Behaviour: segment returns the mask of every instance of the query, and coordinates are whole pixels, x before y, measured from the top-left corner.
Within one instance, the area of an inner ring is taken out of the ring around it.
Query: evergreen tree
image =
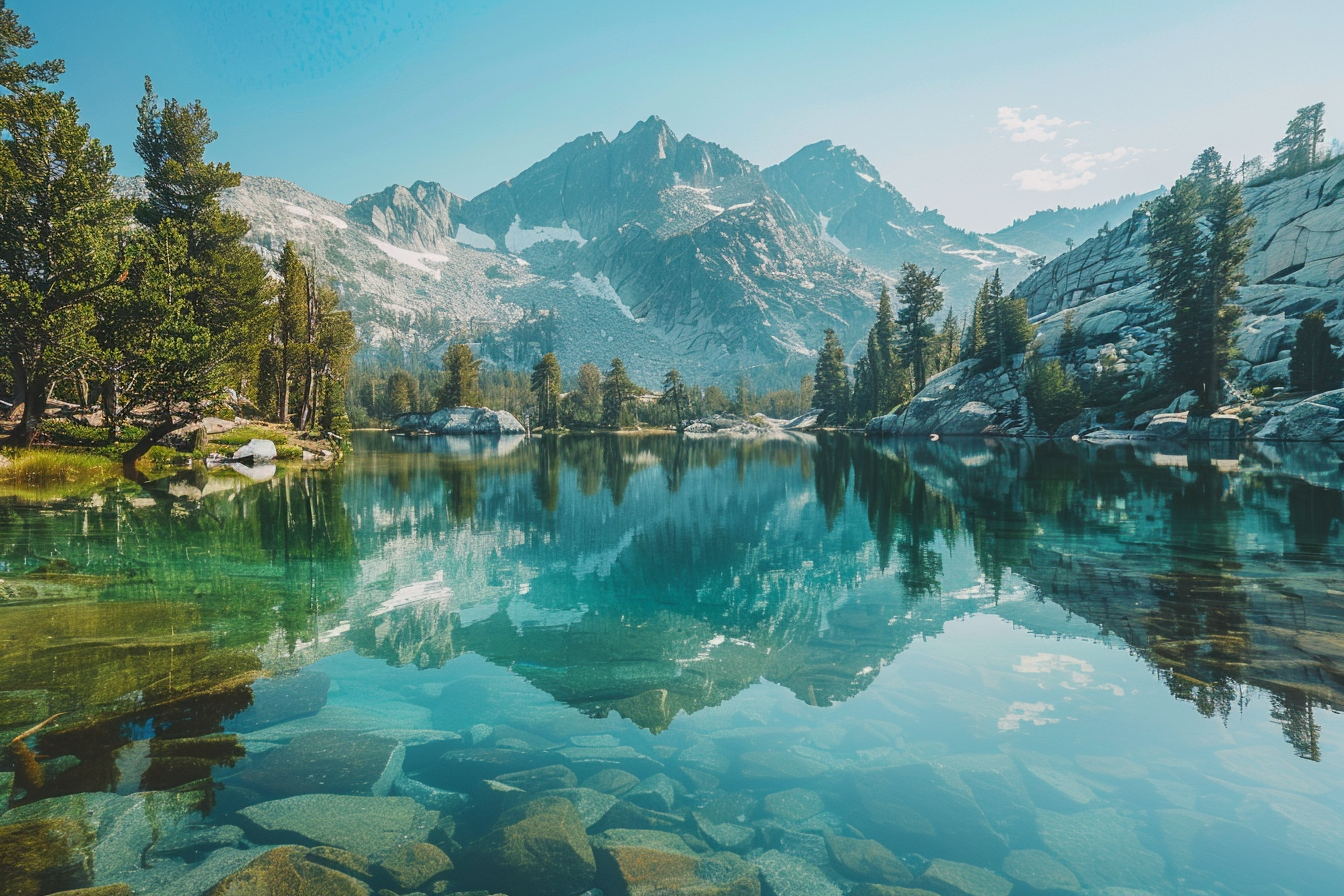
[[[1339,357],[1336,350],[1340,347],[1340,340],[1327,329],[1325,315],[1321,312],[1311,312],[1304,317],[1297,331],[1289,362],[1290,383],[1292,388],[1312,395],[1340,388],[1341,382],[1344,378],[1344,360]]]
[[[1011,294],[1004,296],[1000,272],[996,269],[994,276],[984,283],[977,297],[974,310],[972,343],[974,354],[991,367],[1006,367],[1012,356],[1024,352],[1034,335],[1034,329],[1028,319],[1025,301]]]
[[[668,372],[663,382],[663,393],[659,401],[672,409],[676,422],[676,426],[679,431],[683,429],[686,421],[690,416],[689,390],[675,367]]]
[[[1079,414],[1083,407],[1084,396],[1080,386],[1074,377],[1067,372],[1059,360],[1054,358],[1044,361],[1033,358],[1027,368],[1024,390],[1030,409],[1038,424],[1048,432],[1052,432],[1063,423]]]
[[[902,377],[903,367],[901,362],[897,320],[894,315],[889,291],[885,282],[880,293],[876,321],[871,331],[868,348],[870,369],[874,393],[873,413],[884,413],[892,407],[905,399]]]
[[[814,405],[822,412],[818,421],[824,424],[843,423],[848,419],[850,406],[850,387],[848,373],[845,364],[845,353],[834,330],[828,327],[824,334],[824,342],[819,354],[814,381],[815,385]]]
[[[1082,346],[1080,336],[1074,324],[1076,314],[1074,310],[1069,310],[1065,312],[1057,349],[1059,356],[1067,360]]]
[[[566,398],[564,404],[564,419],[568,425],[596,426],[600,420],[602,408],[601,371],[595,364],[585,363],[579,368],[576,386]]]
[[[1244,212],[1240,185],[1233,179],[1230,166],[1220,166],[1205,153],[1197,163],[1192,175],[1179,179],[1168,194],[1152,203],[1148,263],[1155,273],[1154,296],[1171,306],[1173,313],[1165,370],[1173,387],[1197,392],[1202,407],[1216,408],[1221,400],[1221,377],[1232,352],[1231,334],[1241,310],[1230,302],[1245,279],[1243,269],[1249,250],[1249,234],[1254,221]]]
[[[0,345],[11,366],[14,406],[22,408],[22,418],[10,437],[18,444],[29,445],[38,434],[53,388],[60,379],[94,360],[100,348],[89,335],[96,323],[94,307],[112,290],[121,272],[118,255],[120,237],[126,229],[131,204],[113,197],[112,151],[90,137],[73,100],[22,81],[14,94],[0,97],[0,267]],[[0,76],[12,79],[27,69],[12,62],[13,47],[0,46]],[[14,40],[12,12],[0,17],[0,39]]]
[[[1288,124],[1283,138],[1275,144],[1275,172],[1290,175],[1306,172],[1315,166],[1322,158],[1321,145],[1325,138],[1324,119],[1324,103],[1318,103],[1300,109]]]
[[[305,323],[308,288],[308,272],[293,242],[287,240],[282,250],[278,266],[280,284],[274,324],[272,328],[274,392],[276,399],[275,420],[287,424],[290,419],[290,403],[294,374],[299,361],[302,333]]]
[[[903,302],[897,320],[901,330],[900,357],[904,365],[910,368],[913,378],[913,391],[917,393],[922,390],[935,364],[935,330],[931,319],[942,307],[944,298],[940,285],[940,277],[931,270],[923,271],[915,264],[908,263],[902,266],[902,277],[896,289]]]
[[[439,408],[453,408],[467,406],[476,406],[484,402],[479,387],[479,372],[481,361],[474,356],[469,346],[462,343],[455,343],[449,347],[443,356],[444,379],[435,399]]]
[[[615,428],[621,421],[621,413],[627,402],[636,397],[642,390],[630,379],[620,358],[614,358],[608,371],[602,381],[602,425]]]
[[[961,344],[963,336],[961,323],[954,312],[949,310],[938,333],[935,354],[936,361],[934,373],[939,372],[955,365],[960,360]]]
[[[399,370],[392,373],[386,384],[383,401],[383,416],[390,421],[400,415],[415,412],[419,404],[418,381],[407,371]]]
[[[129,360],[126,406],[148,408],[147,434],[122,456],[129,466],[168,433],[201,415],[204,403],[230,383],[240,387],[242,379],[256,368],[257,356],[270,328],[266,305],[272,291],[261,257],[242,241],[251,226],[246,218],[221,208],[220,193],[242,181],[227,163],[205,162],[204,153],[217,136],[201,103],[160,102],[147,77],[144,96],[138,108],[136,150],[144,162],[147,195],[134,212],[143,226],[128,253],[135,259],[127,279],[134,284],[141,307],[159,306],[148,319],[160,323],[155,332]]]
[[[754,395],[750,378],[747,374],[743,373],[737,377],[734,388],[734,410],[739,416],[748,417],[755,413]]]
[[[555,429],[560,426],[561,368],[554,354],[547,352],[535,365],[532,372],[531,385],[537,408],[537,426],[542,429]]]

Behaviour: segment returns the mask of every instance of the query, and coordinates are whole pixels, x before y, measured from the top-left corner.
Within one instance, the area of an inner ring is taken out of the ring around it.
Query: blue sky
[[[1089,204],[1171,182],[1203,147],[1213,144],[1231,158],[1267,154],[1296,108],[1323,100],[1332,137],[1344,137],[1344,71],[1338,59],[1344,7],[1338,0],[1050,2],[675,2],[290,2],[143,0],[10,0],[39,39],[36,55],[65,57],[64,89],[78,100],[96,135],[115,146],[123,173],[137,173],[133,151],[134,109],[147,73],[161,95],[205,101],[220,136],[214,155],[246,173],[280,177],[342,202],[394,183],[433,179],[468,198],[513,175],[578,135],[601,130],[611,136],[654,113],[676,131],[720,143],[765,167],[822,138],[854,146],[917,205],[939,208],[954,225],[992,231],[1039,208]]]

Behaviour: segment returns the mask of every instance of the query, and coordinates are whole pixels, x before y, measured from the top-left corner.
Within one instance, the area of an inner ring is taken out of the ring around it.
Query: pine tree
[[[290,403],[295,369],[298,365],[308,292],[308,272],[293,242],[287,240],[282,250],[278,266],[280,281],[272,339],[274,346],[274,366],[276,406],[276,422],[288,423],[290,418]]]
[[[1318,103],[1300,109],[1288,124],[1283,138],[1275,144],[1275,172],[1290,175],[1306,172],[1316,165],[1322,156],[1320,148],[1325,136],[1324,121],[1324,103]]]
[[[1321,312],[1312,312],[1305,315],[1297,331],[1289,362],[1289,374],[1291,387],[1295,390],[1314,395],[1339,388],[1344,377],[1344,360],[1336,354],[1341,341],[1327,329],[1325,315]]]
[[[270,328],[266,305],[272,291],[261,257],[242,241],[251,226],[245,217],[222,209],[219,198],[224,190],[238,185],[242,178],[225,163],[205,162],[204,153],[217,136],[202,103],[159,102],[147,77],[144,96],[138,107],[138,129],[135,147],[145,166],[146,198],[136,206],[135,215],[143,227],[134,240],[135,269],[127,273],[144,305],[158,304],[154,317],[161,325],[132,358],[128,378],[127,406],[149,408],[148,432],[121,457],[128,467],[175,428],[200,416],[207,401],[232,382],[236,387],[257,365],[257,357]]]
[[[939,331],[936,342],[937,348],[935,353],[936,361],[934,373],[939,372],[955,365],[960,359],[962,337],[963,337],[961,322],[953,311],[949,310]]]
[[[560,419],[561,372],[558,361],[553,353],[547,352],[533,368],[531,386],[537,407],[537,426],[542,429],[555,429],[559,427]]]
[[[679,431],[683,429],[686,421],[690,416],[689,392],[678,370],[674,368],[667,373],[663,382],[663,393],[659,401],[672,409],[676,422],[676,426]]]
[[[636,397],[642,390],[630,379],[620,358],[614,358],[608,371],[602,380],[602,425],[614,428],[620,424],[621,413],[628,401]]]
[[[845,353],[834,330],[828,327],[824,334],[824,342],[819,354],[814,381],[815,387],[814,405],[822,412],[818,421],[824,424],[843,423],[848,419],[850,404],[850,388],[848,374],[845,364]]]
[[[1197,161],[1195,173],[1177,180],[1169,194],[1155,201],[1150,212],[1148,263],[1155,274],[1154,296],[1172,307],[1173,314],[1165,368],[1168,379],[1175,388],[1195,391],[1203,408],[1216,408],[1221,400],[1221,377],[1232,352],[1231,334],[1241,310],[1231,303],[1239,286],[1245,282],[1243,267],[1249,251],[1249,233],[1254,221],[1244,212],[1240,185],[1232,177],[1230,166],[1212,165],[1207,152]]]
[[[874,413],[884,413],[907,397],[903,395],[901,371],[903,366],[901,362],[898,325],[894,314],[888,286],[884,283],[880,294],[876,320],[870,332],[869,347],[869,361],[874,393],[873,408]]]
[[[439,408],[454,408],[466,406],[476,406],[484,402],[479,387],[479,369],[482,362],[474,356],[469,346],[462,343],[455,343],[448,348],[443,357],[444,379],[436,397],[436,402]]]
[[[386,384],[383,402],[383,414],[387,420],[391,420],[401,415],[415,412],[419,406],[418,381],[408,372],[401,369],[392,373]]]
[[[1067,360],[1081,347],[1081,338],[1074,324],[1076,313],[1072,309],[1065,312],[1057,348],[1057,352],[1060,357]]]
[[[972,343],[974,354],[991,367],[1006,367],[1013,356],[1024,352],[1034,335],[1034,329],[1028,319],[1025,300],[1019,299],[1014,295],[1004,295],[1000,272],[996,269],[993,277],[985,282],[977,296],[974,313]]]
[[[9,360],[14,386],[14,404],[22,406],[22,418],[10,437],[18,444],[29,445],[39,432],[51,393],[58,380],[95,360],[100,347],[89,335],[96,325],[95,308],[119,278],[119,240],[127,225],[131,204],[113,197],[112,151],[90,137],[73,100],[29,84],[0,99],[0,275],[0,347]],[[0,75],[15,79],[15,62],[0,64]],[[13,13],[0,17],[0,25],[14,26]],[[9,47],[0,59],[13,59]]]
[[[923,272],[917,265],[908,263],[902,266],[902,276],[896,290],[902,299],[902,306],[897,320],[901,331],[899,356],[904,366],[908,366],[913,376],[913,390],[916,394],[923,389],[931,370],[935,365],[935,330],[932,321],[933,315],[942,308],[944,298],[940,285],[940,277],[931,270]]]
[[[576,386],[567,397],[564,403],[564,419],[567,425],[595,426],[599,423],[602,409],[601,372],[596,364],[586,363],[579,368]]]

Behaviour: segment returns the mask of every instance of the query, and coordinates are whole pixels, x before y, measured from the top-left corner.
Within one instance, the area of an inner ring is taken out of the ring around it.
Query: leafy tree
[[[1275,172],[1290,175],[1303,173],[1314,167],[1323,157],[1321,146],[1325,138],[1324,119],[1324,103],[1318,103],[1300,109],[1288,124],[1283,138],[1275,144]]]
[[[663,382],[663,393],[659,401],[671,408],[676,420],[676,426],[679,431],[684,428],[685,422],[690,416],[689,392],[678,371],[674,367],[667,374]]]
[[[56,381],[93,360],[99,348],[89,334],[95,323],[94,307],[120,276],[119,239],[126,227],[131,204],[113,197],[113,152],[91,137],[74,101],[34,85],[28,79],[32,69],[13,62],[15,44],[31,46],[31,38],[7,10],[0,10],[0,77],[14,93],[0,97],[0,273],[0,346],[10,363],[15,407],[22,405],[22,417],[11,437],[17,444],[29,445],[37,435]],[[43,63],[35,73],[42,77],[59,71],[58,63]]]
[[[554,429],[559,427],[560,419],[561,373],[560,366],[554,354],[549,352],[542,356],[532,370],[531,386],[536,402],[539,427],[543,429]]]
[[[139,352],[132,346],[128,371],[126,406],[147,408],[147,434],[122,456],[128,467],[175,428],[200,417],[206,401],[256,368],[257,356],[270,326],[266,306],[272,290],[261,257],[242,241],[251,226],[245,217],[221,209],[220,193],[241,183],[241,176],[224,163],[205,162],[204,152],[217,137],[202,103],[159,102],[147,77],[144,96],[138,107],[138,128],[135,147],[145,166],[147,198],[136,206],[135,215],[144,228],[133,241],[128,282],[134,283],[141,307],[159,306],[149,319],[162,324]]]
[[[1030,408],[1038,424],[1047,431],[1052,431],[1082,411],[1084,398],[1082,389],[1074,377],[1068,373],[1057,358],[1044,361],[1034,359],[1027,367],[1024,391]]]
[[[281,278],[276,311],[271,337],[274,383],[270,386],[276,397],[275,420],[288,424],[290,417],[290,399],[294,373],[299,361],[301,338],[305,323],[308,287],[308,271],[293,242],[286,240],[277,267]]]
[[[565,399],[563,409],[567,425],[579,425],[592,426],[597,425],[601,418],[602,406],[601,371],[595,364],[585,363],[579,368],[576,386]]]
[[[902,277],[895,290],[902,300],[902,306],[897,319],[901,331],[900,358],[910,368],[913,378],[913,390],[916,394],[923,389],[931,370],[937,364],[934,359],[936,334],[932,320],[934,314],[942,308],[944,298],[940,285],[940,277],[931,270],[923,272],[916,264],[908,263],[902,266]]]
[[[1148,263],[1155,273],[1154,295],[1172,307],[1173,315],[1165,373],[1174,387],[1197,392],[1202,407],[1217,408],[1221,397],[1221,378],[1232,351],[1231,335],[1241,310],[1230,302],[1245,279],[1243,269],[1249,250],[1249,236],[1253,221],[1244,211],[1240,185],[1233,179],[1230,166],[1221,166],[1208,150],[1197,161],[1191,175],[1179,179],[1168,194],[1152,203]]]
[[[602,380],[602,425],[610,427],[615,427],[621,424],[622,413],[627,402],[639,395],[642,390],[630,379],[621,358],[614,358],[608,371]]]
[[[845,353],[834,330],[828,327],[825,331],[823,345],[819,353],[814,382],[815,386],[814,405],[822,412],[818,421],[824,424],[847,421],[851,399],[848,372],[845,365]]]
[[[419,405],[418,382],[408,371],[398,370],[391,375],[386,383],[383,401],[383,415],[390,420],[398,416],[416,411]]]
[[[996,270],[994,276],[982,285],[974,306],[972,343],[973,353],[991,367],[1006,367],[1011,357],[1024,351],[1034,335],[1034,329],[1028,319],[1025,301],[1012,295],[1004,295],[1000,272]]]
[[[1321,312],[1313,312],[1305,315],[1297,331],[1289,362],[1290,383],[1293,389],[1315,394],[1340,388],[1341,382],[1344,378],[1344,360],[1336,354],[1341,341],[1327,329],[1325,315]]]
[[[436,396],[436,402],[439,408],[451,408],[480,405],[482,398],[479,385],[479,372],[481,361],[474,356],[469,346],[463,343],[455,343],[448,348],[442,359],[444,377],[442,385]]]

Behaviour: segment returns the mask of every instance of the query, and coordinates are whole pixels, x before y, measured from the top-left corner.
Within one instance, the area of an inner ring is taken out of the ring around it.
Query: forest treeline
[[[21,63],[18,56],[37,42],[13,11],[0,6],[0,332],[0,375],[9,394],[10,441],[28,447],[38,438],[53,399],[76,405],[106,428],[109,444],[123,443],[122,461],[131,464],[171,433],[211,412],[229,414],[254,399],[263,415],[305,429],[342,430],[345,378],[356,347],[353,323],[292,244],[285,247],[277,272],[245,241],[249,220],[221,207],[221,195],[242,179],[227,163],[206,160],[206,151],[217,137],[203,104],[158,98],[148,77],[138,106],[134,150],[144,165],[143,190],[133,197],[118,189],[113,150],[91,135],[75,101],[54,87],[65,68],[61,60]]]

